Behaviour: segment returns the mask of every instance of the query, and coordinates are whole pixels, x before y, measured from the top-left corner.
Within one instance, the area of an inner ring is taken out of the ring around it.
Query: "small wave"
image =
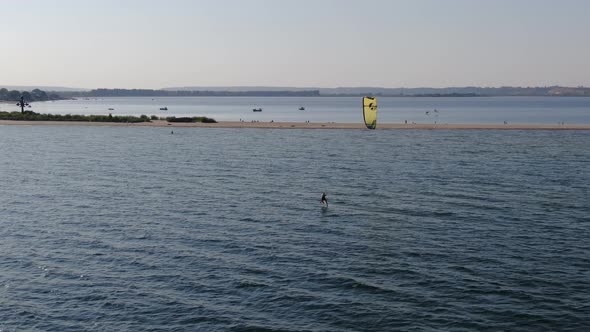
[[[261,221],[250,217],[246,217],[244,218],[239,219],[239,221],[246,222],[259,222]]]
[[[380,285],[375,284],[365,280],[361,280],[356,278],[344,276],[336,276],[332,277],[325,277],[317,280],[316,282],[325,282],[332,287],[350,290],[367,291],[373,293],[383,293],[396,292],[392,290]]]
[[[236,287],[240,289],[243,288],[265,288],[270,286],[266,284],[253,281],[249,281],[246,280],[237,282]]]
[[[258,325],[236,325],[238,326],[234,326],[230,327],[230,331],[241,332],[287,332],[302,331],[306,331],[304,330],[295,330],[279,328],[266,327]]]

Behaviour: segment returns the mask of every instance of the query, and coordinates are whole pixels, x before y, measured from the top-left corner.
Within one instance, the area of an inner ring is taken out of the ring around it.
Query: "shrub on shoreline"
[[[56,114],[41,114],[28,111],[23,112],[25,113],[17,112],[0,112],[0,120],[30,121],[69,121],[92,122],[107,122],[128,123],[151,122],[150,118],[145,115],[140,117],[132,116],[112,116],[111,114],[107,115],[84,115],[68,114],[64,115]]]
[[[217,121],[211,118],[210,118],[202,116],[200,117],[167,117],[166,120],[167,122],[194,123],[198,122],[205,123],[217,123]]]
[[[92,122],[104,122],[127,123],[151,122],[153,120],[165,120],[168,122],[174,122],[195,123],[199,122],[206,123],[218,123],[214,119],[202,116],[203,117],[175,117],[159,118],[154,115],[150,116],[144,115],[138,116],[113,116],[112,114],[104,115],[87,115],[67,114],[63,115],[57,114],[42,114],[29,111],[25,111],[24,113],[18,112],[0,112],[0,120],[27,121],[69,121]]]

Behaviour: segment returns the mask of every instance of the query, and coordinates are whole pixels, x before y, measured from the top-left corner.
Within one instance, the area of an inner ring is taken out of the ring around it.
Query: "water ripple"
[[[422,131],[346,131],[177,129],[173,138],[166,129],[148,128],[32,127],[3,127],[0,136],[1,153],[0,206],[0,292],[5,310],[0,311],[0,330],[111,331],[116,330],[239,331],[391,331],[554,330],[581,331],[587,329],[590,294],[589,206],[590,188],[590,137],[586,132]],[[328,192],[329,208],[319,206],[319,193]]]

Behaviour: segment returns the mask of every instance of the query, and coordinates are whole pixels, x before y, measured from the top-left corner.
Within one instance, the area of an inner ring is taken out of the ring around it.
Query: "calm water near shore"
[[[0,126],[0,331],[396,331],[501,331],[582,331],[588,328],[590,305],[590,133],[583,131],[449,131],[407,130],[403,131],[224,129],[175,128],[173,136],[168,128]],[[331,206],[321,208],[319,197],[325,190]]]
[[[32,110],[40,113],[69,114],[155,115],[162,116],[206,116],[222,121],[255,120],[259,121],[330,122],[340,122],[347,123],[362,122],[360,107],[361,99],[357,97],[189,97],[178,98],[157,97],[136,97],[132,98],[81,98],[77,100],[37,103],[33,103]],[[405,97],[401,98],[379,97],[379,121],[389,123],[415,122],[420,124],[435,123],[464,123],[501,124],[505,121],[516,124],[555,124],[563,122],[570,124],[590,124],[590,98],[580,97],[515,97],[423,98]],[[17,110],[15,105],[0,105],[0,110]],[[263,108],[262,112],[252,112],[252,108]],[[168,107],[168,111],[160,111],[164,107]],[[303,111],[298,109],[304,107]]]

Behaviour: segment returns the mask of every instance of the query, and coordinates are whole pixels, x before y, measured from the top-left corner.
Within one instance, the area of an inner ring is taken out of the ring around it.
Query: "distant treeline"
[[[95,89],[90,91],[78,92],[64,92],[61,94],[73,97],[182,97],[205,96],[217,96],[221,97],[228,96],[266,96],[270,97],[279,96],[291,96],[295,97],[320,96],[319,90],[299,91],[172,91],[162,90],[140,89]]]
[[[10,91],[4,88],[0,88],[0,101],[19,101],[22,95],[27,102],[38,101],[58,100],[63,98],[61,96],[55,93],[48,93],[39,89],[35,89],[31,91],[22,91],[12,90]]]

